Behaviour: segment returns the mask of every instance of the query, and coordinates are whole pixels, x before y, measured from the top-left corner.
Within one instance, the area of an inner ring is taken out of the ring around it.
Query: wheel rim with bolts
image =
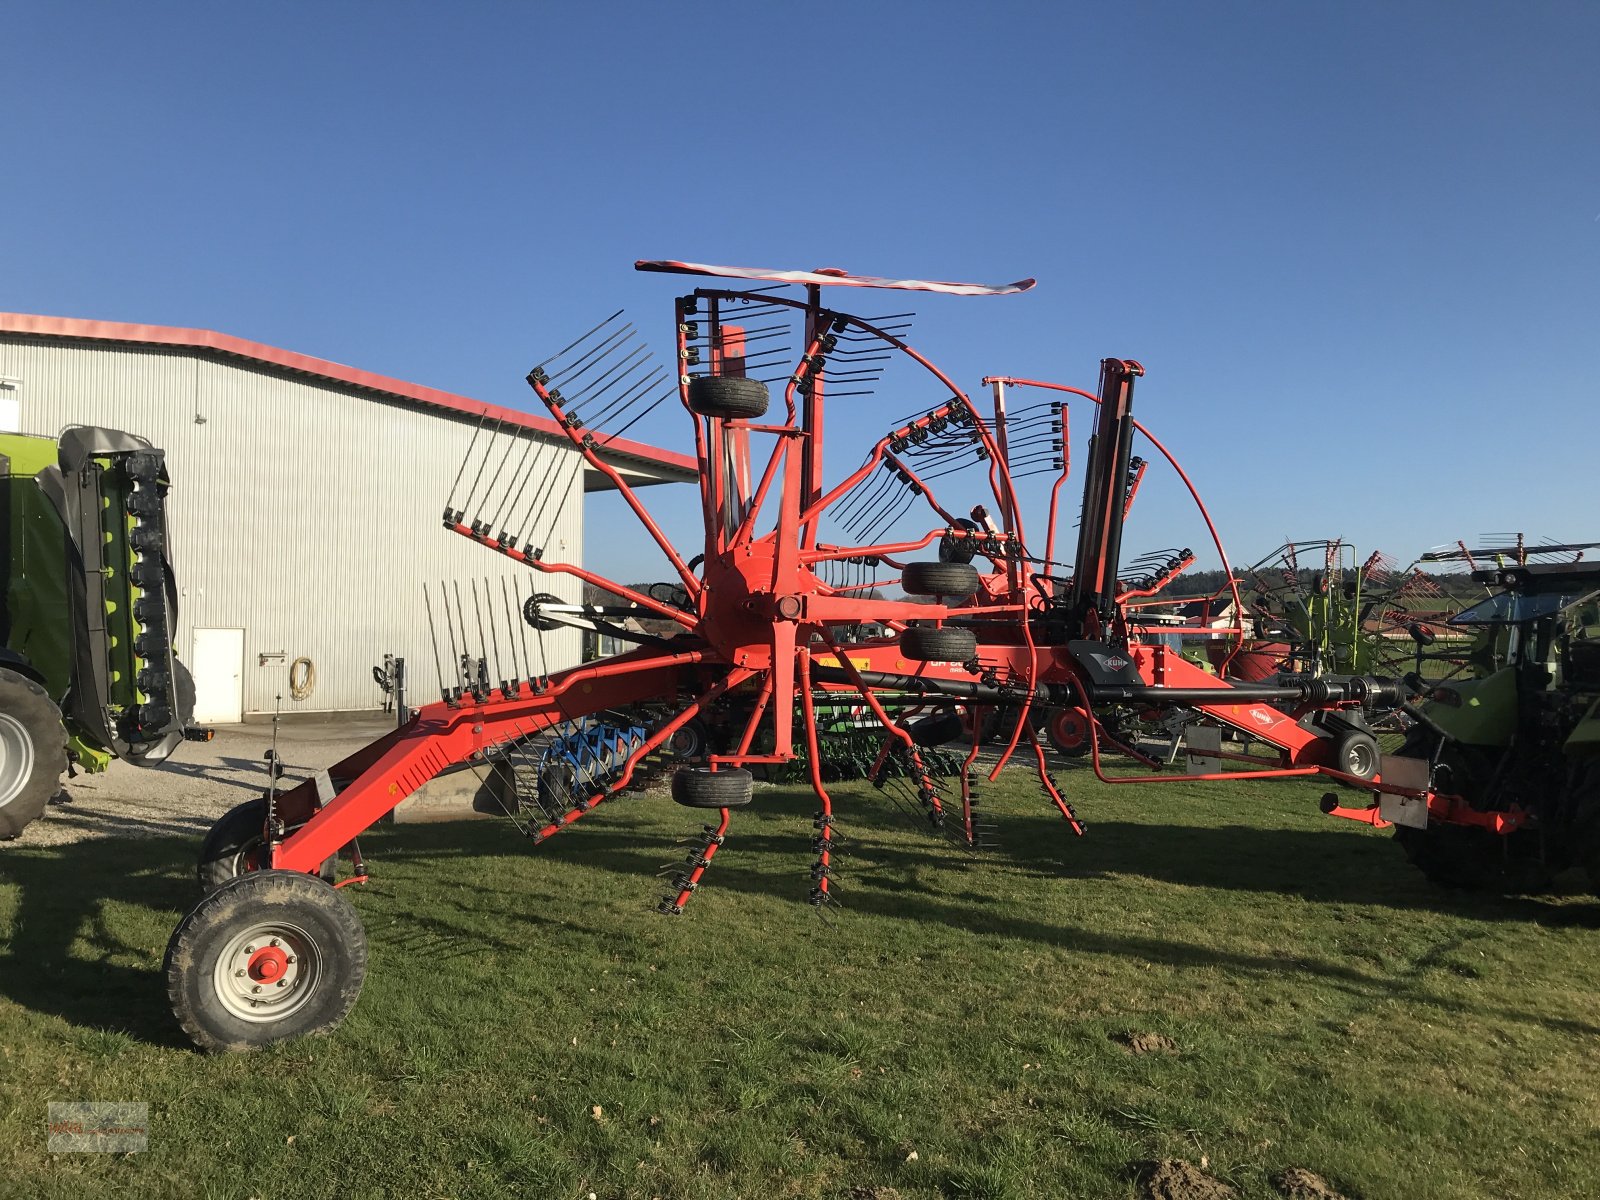
[[[25,727],[12,715],[0,712],[0,806],[8,803],[21,792],[33,774],[35,758],[33,741]]]
[[[1347,751],[1347,765],[1349,774],[1363,776],[1367,774],[1372,767],[1372,753],[1370,747],[1358,743],[1349,747]]]
[[[297,926],[274,922],[255,925],[230,938],[220,954],[212,977],[219,1002],[234,1016],[250,1022],[280,1021],[296,1012],[312,999],[321,973],[321,956],[313,939]]]

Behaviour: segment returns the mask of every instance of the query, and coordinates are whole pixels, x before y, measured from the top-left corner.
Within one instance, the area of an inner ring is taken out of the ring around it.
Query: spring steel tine
[[[569,413],[576,413],[580,405],[593,403],[607,392],[647,365],[652,356],[648,347],[642,342],[622,360],[600,376],[575,392],[564,393],[564,408]]]
[[[860,488],[834,512],[835,519],[844,522],[851,520],[865,507],[870,507],[868,497],[876,499],[898,474],[891,469],[880,471],[871,477],[873,481],[865,487]]]
[[[495,622],[492,601],[489,597],[489,577],[485,575],[484,580],[485,602],[488,613],[489,632],[494,655],[495,676],[503,682],[506,676],[500,657],[500,649],[498,643],[498,634]],[[476,604],[476,579],[473,583]]]
[[[591,427],[597,426],[611,416],[620,415],[633,405],[643,394],[659,384],[666,374],[666,369],[659,366],[647,375],[633,384],[623,393],[614,399],[588,420]]]
[[[560,358],[622,315],[625,310],[621,308],[554,354],[536,365],[529,371],[530,375]]]
[[[464,619],[464,609],[462,605],[458,580],[451,581],[455,597],[456,609],[456,621],[461,633],[461,647],[458,662],[458,669],[462,674],[464,683],[469,685],[473,682],[471,676],[467,671],[466,665],[470,658],[466,641],[466,631]]]
[[[505,468],[512,452],[516,447],[520,434],[513,432],[495,472],[491,474],[488,487],[481,503],[487,512],[490,501],[495,492],[497,481],[505,479]],[[502,508],[504,503],[502,499]]]
[[[550,522],[550,535],[544,540],[547,542],[554,538],[556,526],[562,515],[566,503],[571,493],[573,484],[577,479],[579,472],[584,465],[584,459],[579,455],[573,454],[573,467],[567,478],[566,485],[562,488],[559,502]]]
[[[485,450],[472,484],[459,510],[465,515],[471,506],[472,497],[476,492],[489,458],[492,454],[494,442],[504,422],[503,418],[498,418]]]
[[[878,474],[875,483],[862,491],[862,495],[844,511],[835,514],[835,519],[842,525],[851,529],[863,523],[874,511],[878,511],[893,493],[894,485],[904,482],[897,473],[891,471]]]
[[[524,451],[512,476],[512,483],[507,489],[506,497],[492,523],[500,526],[502,537],[506,534],[507,528],[503,521],[504,517],[515,512],[528,483],[533,478],[533,471],[538,459],[538,439],[529,434]]]
[[[533,672],[532,657],[528,641],[528,625],[515,598],[517,589],[511,585],[509,579],[502,578],[511,592],[512,602],[523,651],[523,660],[527,670],[530,687],[535,677]]]
[[[456,490],[464,474],[467,464],[470,460],[483,426],[487,418],[487,409],[480,416],[467,449],[462,459],[457,475],[452,484],[446,504],[447,509],[452,508]]]
[[[480,649],[477,657],[481,662],[487,659],[488,643],[484,630],[483,613],[478,593],[476,579],[474,578],[470,585],[472,591],[480,641]]]
[[[436,666],[436,674],[440,690],[443,695],[446,691],[443,686],[443,672],[436,629],[427,582],[423,581],[422,585],[432,645]]]
[[[620,436],[646,416],[668,398],[678,395],[676,385],[673,388],[658,398],[633,417],[630,421],[615,432],[602,439],[600,444],[606,445]]]
[[[551,375],[551,386],[572,381],[631,341],[637,333],[631,321],[590,349],[572,363],[563,368],[559,375]]]
[[[551,465],[549,470],[541,481],[530,502],[529,508],[523,519],[519,524],[519,528],[530,538],[534,537],[542,520],[543,511],[553,493],[555,482],[560,473],[560,463],[559,459]]]

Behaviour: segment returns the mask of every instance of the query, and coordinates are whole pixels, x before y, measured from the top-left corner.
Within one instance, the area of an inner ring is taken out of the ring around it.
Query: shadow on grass
[[[0,856],[0,882],[16,886],[18,893],[9,936],[0,943],[0,995],[31,1010],[61,1017],[72,1025],[121,1032],[143,1041],[172,1046],[187,1045],[168,1009],[160,966],[134,965],[132,960],[147,960],[149,947],[125,944],[107,925],[102,911],[108,902],[170,915],[182,912],[196,899],[192,874],[176,865],[193,861],[194,839],[170,838],[95,838],[58,846],[11,850]]]
[[[1081,842],[1054,816],[1006,816],[1003,847],[979,856],[956,851],[930,833],[925,843],[905,839],[905,819],[853,797],[842,809],[845,858],[841,875],[846,913],[940,924],[987,938],[1019,939],[1073,951],[1182,968],[1220,969],[1245,979],[1309,975],[1365,1001],[1396,998],[1461,1005],[1432,996],[1418,979],[1427,962],[1399,972],[1332,961],[1288,947],[1275,954],[1245,953],[1202,942],[1103,932],[1083,925],[1050,922],[989,892],[932,891],[923,882],[934,872],[995,870],[1061,882],[1147,880],[1201,889],[1277,895],[1315,903],[1426,910],[1470,921],[1516,921],[1600,927],[1600,910],[1591,905],[1494,898],[1438,890],[1419,879],[1393,846],[1358,831],[1100,821]],[[0,854],[0,879],[20,891],[9,941],[0,944],[0,994],[29,1009],[58,1016],[76,1026],[113,1030],[159,1045],[185,1045],[167,1008],[160,964],[129,966],[129,959],[149,961],[150,947],[126,945],[108,927],[101,913],[107,903],[143,908],[172,923],[198,899],[190,870],[196,843],[186,838],[98,839]],[[662,860],[684,853],[663,840],[660,797],[617,800],[537,851],[501,823],[390,827],[377,835],[380,890],[383,861],[424,864],[433,859],[536,854],[630,879],[643,901],[652,898]],[[762,792],[756,810],[739,816],[705,883],[715,891],[777,897],[803,904],[809,887],[811,797],[801,789]],[[432,956],[466,954],[484,945],[513,952],[526,950],[526,930],[500,939],[474,926],[473,917],[494,904],[494,884],[442,902],[435,895],[422,912],[394,892],[402,907],[368,923],[374,938],[406,950],[425,945]],[[1485,1008],[1483,1012],[1581,1034],[1600,1033],[1600,1026]],[[684,813],[683,834],[697,830],[693,814]],[[518,925],[546,923],[522,910]],[[649,816],[630,809],[648,804]]]

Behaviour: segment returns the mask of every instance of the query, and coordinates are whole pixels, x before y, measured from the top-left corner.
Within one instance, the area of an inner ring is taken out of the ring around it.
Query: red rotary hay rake
[[[1106,783],[1325,774],[1360,783],[1339,769],[1365,734],[1361,707],[1398,699],[1392,684],[1371,678],[1234,687],[1194,666],[1157,635],[1187,632],[1146,619],[1140,606],[1194,561],[1188,550],[1164,551],[1121,573],[1123,526],[1145,470],[1133,442],[1142,433],[1200,501],[1175,459],[1131,417],[1138,362],[1104,359],[1097,393],[1034,380],[991,377],[992,415],[902,339],[898,318],[860,318],[823,303],[824,288],[882,288],[966,295],[1025,292],[1032,280],[1001,287],[640,262],[639,269],[754,281],[698,288],[676,301],[676,371],[664,396],[631,327],[612,317],[532,371],[527,380],[589,467],[607,476],[671,565],[673,584],[640,591],[547,557],[537,534],[551,525],[552,482],[533,478],[531,448],[492,434],[463,464],[443,521],[448,529],[536,571],[572,575],[618,596],[619,606],[570,606],[535,594],[523,613],[534,633],[579,619],[639,642],[633,651],[553,674],[537,671],[506,628],[512,669],[461,653],[461,676],[401,728],[295,788],[237,808],[217,823],[202,850],[201,882],[212,888],[175,930],[167,955],[169,995],[184,1030],[205,1049],[242,1049],[333,1027],[354,1005],[365,971],[365,938],[353,907],[334,888],[366,877],[357,837],[423,784],[453,764],[488,762],[592,715],[622,712],[648,729],[595,788],[529,803],[529,836],[540,842],[585,817],[632,783],[647,760],[688,732],[716,726],[726,734],[673,774],[672,795],[682,805],[715,813],[661,908],[680,913],[726,839],[731,811],[752,801],[752,768],[804,759],[818,804],[811,840],[810,902],[833,904],[836,812],[821,771],[815,694],[859,697],[883,727],[874,775],[881,787],[891,762],[929,819],[969,845],[981,842],[973,773],[993,778],[1019,753],[1047,799],[1078,834],[1084,830],[1052,772],[1047,740],[1068,753],[1083,750]],[[600,450],[653,406],[674,395],[690,416],[700,469],[705,541],[691,557],[680,553]],[[829,487],[824,473],[824,397],[858,394],[895,357],[915,364],[945,399],[889,429],[856,469]],[[1102,746],[1156,765],[1116,736],[1118,714],[1175,714],[1210,759],[1246,759],[1239,771],[1109,777],[1102,770]],[[1057,498],[1070,473],[1067,395],[1095,403],[1072,563],[1056,560]],[[1000,714],[999,748],[981,760],[978,731],[954,782],[926,770],[922,751],[963,735],[959,710]],[[1033,552],[1015,481],[1028,474],[1053,475],[1042,553]],[[964,517],[938,499],[932,481],[966,468],[983,491]],[[1240,730],[1272,752],[1254,757],[1221,749],[1220,730]],[[793,326],[801,346],[791,365],[759,344]],[[920,720],[896,719],[883,704],[889,694],[921,700]],[[624,632],[626,616],[670,622],[674,637]],[[781,411],[770,417],[763,368],[782,370]],[[885,533],[920,504],[928,520],[911,535]],[[350,878],[330,887],[341,851],[354,866]],[[898,582],[910,599],[881,599],[876,588]],[[1011,405],[1019,390],[1044,398],[1022,409]],[[458,624],[446,614],[452,658]],[[886,636],[853,640],[876,625]]]

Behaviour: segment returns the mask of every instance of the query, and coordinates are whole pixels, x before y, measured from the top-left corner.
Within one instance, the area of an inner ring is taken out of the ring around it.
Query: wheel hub
[[[255,925],[233,936],[223,948],[213,972],[213,983],[219,1002],[233,1017],[252,1022],[278,1021],[296,1012],[311,999],[320,974],[321,958],[314,941],[301,929],[284,924],[273,923]]]
[[[0,713],[0,806],[8,803],[21,792],[33,774],[35,757],[33,741],[26,728],[10,713]]]

